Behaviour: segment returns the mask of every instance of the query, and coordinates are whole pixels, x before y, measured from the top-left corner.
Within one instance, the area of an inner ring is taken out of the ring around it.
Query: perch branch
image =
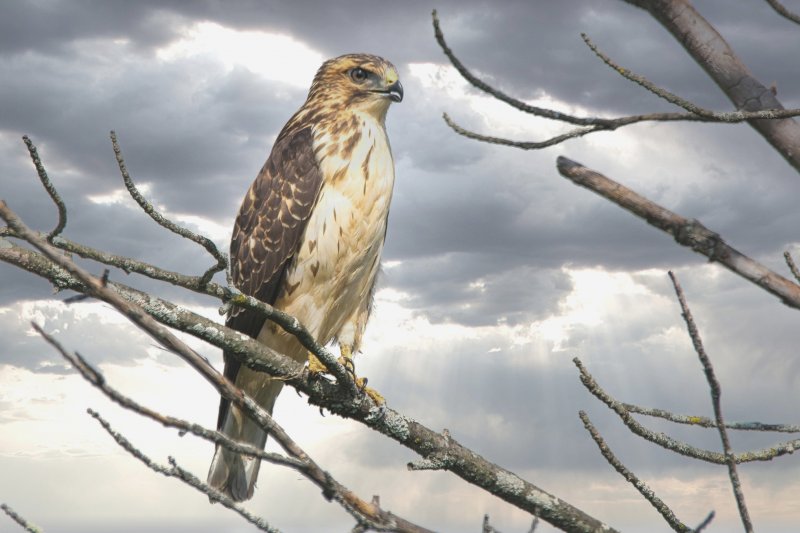
[[[287,453],[307,463],[306,472],[312,481],[323,489],[323,493],[339,502],[343,507],[360,520],[369,522],[374,527],[413,532],[427,531],[400,518],[373,507],[336,482],[329,474],[321,469],[293,440],[274,419],[248,396],[222,376],[208,361],[186,345],[165,328],[158,323],[140,307],[129,303],[116,292],[65,257],[22,223],[4,202],[0,201],[0,215],[17,234],[42,252],[49,259],[80,280],[86,287],[91,295],[112,305],[122,314],[153,337],[160,344],[180,357],[205,378],[223,396],[241,408],[279,443]]]
[[[721,386],[715,375],[712,363],[705,350],[697,328],[681,287],[674,273],[670,271],[669,276],[673,284],[692,343],[704,370],[709,385],[716,424],[721,440],[731,482],[743,526],[748,533],[753,532],[753,527],[745,501],[732,449],[723,418],[721,403]]]
[[[706,256],[712,261],[718,262],[733,272],[779,298],[787,305],[800,310],[800,286],[774,272],[725,243],[721,236],[705,228],[699,221],[687,219],[674,213],[601,174],[560,155],[557,160],[557,167],[561,175],[607,199],[644,220],[651,225],[673,236],[678,243]]]
[[[584,426],[596,443],[602,455],[613,468],[627,481],[658,511],[673,530],[683,533],[692,531],[689,527],[684,524],[676,517],[674,513],[655,493],[646,483],[642,481],[631,471],[615,456],[598,431],[591,422],[588,416],[584,411],[580,411],[579,416],[583,422]]]
[[[198,235],[174,223],[156,211],[152,204],[143,197],[135,185],[127,170],[115,132],[111,131],[110,135],[115,156],[126,187],[132,197],[153,220],[163,227],[202,246],[217,260],[217,264],[209,268],[201,277],[200,283],[203,285],[209,282],[215,273],[226,270],[228,266],[228,261],[224,254],[220,253],[215,244],[205,236]]]
[[[117,283],[109,282],[108,288],[143,306],[145,310],[165,324],[198,337],[217,347],[229,349],[247,366],[269,372],[277,377],[285,376],[287,384],[308,395],[311,403],[323,407],[338,415],[356,420],[404,445],[424,457],[446,451],[455,458],[447,470],[509,503],[558,527],[572,531],[593,532],[605,527],[601,521],[486,459],[452,439],[445,440],[443,436],[408,417],[390,408],[376,406],[365,394],[355,398],[343,392],[339,386],[322,379],[312,379],[302,369],[302,365],[237,332],[167,302]],[[92,292],[82,281],[40,254],[14,245],[0,248],[0,259],[50,280],[59,287],[85,292]],[[0,212],[6,216],[14,216],[4,204],[0,202]]]

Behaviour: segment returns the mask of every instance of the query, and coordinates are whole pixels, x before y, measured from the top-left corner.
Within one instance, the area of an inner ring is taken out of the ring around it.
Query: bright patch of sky
[[[222,63],[229,69],[243,67],[270,80],[280,81],[299,87],[307,87],[324,58],[321,54],[299,41],[287,35],[257,31],[239,31],[211,22],[201,22],[186,28],[182,39],[178,40],[159,50],[157,54],[161,60],[169,62],[189,58],[201,57],[205,59],[212,58]]]

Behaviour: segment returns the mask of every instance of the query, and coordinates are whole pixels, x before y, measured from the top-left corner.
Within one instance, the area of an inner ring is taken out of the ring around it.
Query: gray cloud
[[[390,111],[388,126],[399,171],[384,258],[400,263],[386,270],[382,285],[408,294],[402,305],[438,325],[454,323],[472,328],[503,324],[521,326],[557,313],[574,286],[563,269],[593,267],[620,272],[677,269],[722,381],[727,418],[792,421],[797,378],[795,313],[727,272],[703,268],[704,258],[678,247],[668,236],[558,176],[553,161],[562,154],[592,166],[683,215],[699,219],[734,245],[782,272],[780,252],[798,241],[797,176],[749,126],[646,125],[572,142],[536,153],[476,143],[453,134],[440,118],[444,110],[465,126],[491,134],[481,116],[438,89],[427,89],[410,75],[409,63],[446,61],[433,39],[427,3],[191,2],[56,2],[0,4],[0,195],[35,228],[50,229],[56,212],[39,185],[18,136],[31,134],[71,212],[66,237],[188,273],[200,273],[212,262],[199,247],[167,233],[136,209],[90,202],[88,195],[108,194],[122,187],[107,135],[116,128],[134,180],[151,185],[147,195],[173,213],[201,215],[229,228],[243,193],[268,154],[271,139],[304,98],[304,90],[269,81],[243,69],[228,71],[208,57],[160,63],[154,50],[179,38],[182,26],[207,19],[233,28],[276,31],[292,36],[329,56],[360,49],[385,55],[400,67],[408,98]],[[693,479],[693,471],[712,472],[635,440],[581,386],[569,358],[579,354],[608,390],[625,400],[690,413],[710,414],[707,389],[666,282],[640,273],[636,280],[653,292],[632,299],[599,327],[573,324],[559,351],[545,340],[516,347],[498,334],[428,347],[416,354],[396,347],[374,348],[380,355],[359,367],[396,407],[433,427],[448,427],[457,439],[507,467],[547,472],[552,478],[577,469],[588,478],[618,483],[581,428],[575,411],[586,408],[613,446],[642,473]],[[729,103],[669,35],[643,12],[617,1],[496,4],[449,1],[437,5],[448,42],[471,69],[520,99],[549,95],[592,112],[624,114],[673,108],[618,76],[595,58],[579,39],[582,30],[619,63],[704,106],[728,110]],[[798,30],[762,5],[708,0],[695,2],[764,83],[778,82],[778,96],[790,106],[800,101],[791,91],[800,79],[785,51],[797,49]],[[111,326],[98,336],[95,323],[83,322],[68,308],[47,320],[73,324],[59,334],[62,341],[99,361],[123,362],[142,355],[149,342],[129,328]],[[56,356],[38,339],[26,336],[24,317],[3,317],[1,363],[55,373],[63,369],[41,366]],[[410,453],[378,436],[357,434],[346,443],[360,480],[381,464],[403,465]],[[16,311],[23,300],[49,297],[49,285],[7,266],[0,266],[0,304]],[[797,477],[791,461],[758,469],[759,489],[766,492]],[[716,450],[716,436],[648,421],[651,426]],[[180,291],[116,272],[111,278],[179,299]],[[776,439],[736,435],[737,447],[768,445]],[[529,132],[513,132],[515,138],[542,139],[541,123],[533,120]],[[183,297],[189,303],[208,302],[200,297]]]

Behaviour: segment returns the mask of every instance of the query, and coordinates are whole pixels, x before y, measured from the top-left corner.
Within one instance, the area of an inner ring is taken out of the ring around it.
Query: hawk
[[[279,133],[268,158],[243,199],[235,224],[230,249],[232,277],[237,289],[296,317],[322,345],[337,340],[344,358],[357,354],[369,315],[385,237],[394,180],[394,163],[384,124],[390,103],[402,101],[403,91],[395,66],[381,57],[365,54],[348,54],[324,62],[315,75],[306,100]],[[243,456],[218,445],[208,476],[209,484],[239,502],[252,497],[261,460]],[[309,358],[306,349],[292,336],[251,310],[235,309],[230,312],[225,324],[258,340],[273,349],[300,362]],[[224,375],[271,413],[283,382],[243,366],[230,354],[224,352]],[[231,438],[264,448],[267,434],[224,397],[220,404],[217,428]]]

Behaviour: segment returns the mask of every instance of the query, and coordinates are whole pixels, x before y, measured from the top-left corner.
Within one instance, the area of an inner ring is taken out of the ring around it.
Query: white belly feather
[[[325,178],[315,207],[306,227],[302,246],[289,270],[284,285],[287,289],[274,305],[298,318],[323,345],[331,341],[356,313],[369,304],[370,290],[378,273],[394,179],[394,168],[390,148],[383,128],[372,119],[363,120],[362,136],[347,159],[342,159],[338,153],[323,157],[320,163]],[[273,347],[286,349],[286,344],[275,339],[262,338],[269,344],[284,344]],[[305,358],[305,352],[285,354],[298,359]],[[328,138],[315,138],[315,143],[330,143]]]

